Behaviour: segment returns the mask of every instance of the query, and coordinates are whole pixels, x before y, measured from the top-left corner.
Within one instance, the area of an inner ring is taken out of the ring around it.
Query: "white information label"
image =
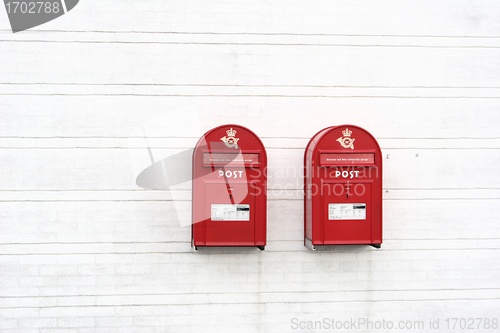
[[[328,206],[328,212],[329,220],[366,220],[366,203],[352,203],[354,204],[346,203],[330,203]]]
[[[250,221],[250,204],[211,204],[211,221]]]

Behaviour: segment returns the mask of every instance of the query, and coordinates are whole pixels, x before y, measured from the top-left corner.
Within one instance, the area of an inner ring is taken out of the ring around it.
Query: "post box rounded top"
[[[251,130],[243,126],[235,124],[226,124],[214,128],[208,131],[200,138],[195,147],[195,151],[198,149],[205,149],[222,152],[253,151],[259,151],[265,158],[266,154],[265,148],[259,137]]]
[[[321,150],[328,151],[332,151],[349,153],[353,153],[357,151],[373,151],[378,154],[381,154],[380,146],[372,134],[360,127],[355,125],[345,124],[347,125],[333,126],[327,127],[315,134],[308,143],[306,150],[306,154],[309,152],[313,153]]]

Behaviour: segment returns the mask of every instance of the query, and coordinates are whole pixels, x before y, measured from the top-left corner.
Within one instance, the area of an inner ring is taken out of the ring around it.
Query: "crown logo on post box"
[[[228,134],[226,135],[230,137],[235,137],[235,136],[237,132],[237,131],[231,128],[225,132]]]
[[[343,148],[347,148],[354,149],[354,143],[355,139],[353,138],[351,138],[352,131],[347,128],[341,132],[343,136],[338,138],[336,141],[338,141]]]
[[[235,138],[237,131],[232,128],[231,128],[225,132],[228,135],[221,138],[219,139],[224,142],[224,143],[227,147],[232,148],[238,149],[238,144],[239,138]]]
[[[342,132],[343,136],[346,137],[350,137],[352,133],[352,131],[347,128],[343,131]]]

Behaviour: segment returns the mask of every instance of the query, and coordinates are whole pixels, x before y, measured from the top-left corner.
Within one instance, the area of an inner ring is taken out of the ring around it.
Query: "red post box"
[[[266,243],[267,201],[267,157],[265,148],[260,139],[251,131],[243,126],[235,125],[223,125],[208,131],[198,142],[193,153],[192,208],[192,244],[195,248],[211,246],[255,246],[264,251]]]
[[[367,131],[357,126],[349,125],[326,127],[316,134],[308,143],[304,157],[304,237],[305,245],[313,250],[316,246],[346,244],[367,244],[379,248],[382,242],[382,156],[380,148],[375,138]]]

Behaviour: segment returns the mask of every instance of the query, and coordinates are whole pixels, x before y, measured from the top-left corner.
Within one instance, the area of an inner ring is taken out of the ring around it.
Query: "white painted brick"
[[[93,318],[78,317],[75,317],[71,318],[61,318],[57,319],[57,324],[59,328],[84,328],[95,327],[95,319]]]
[[[80,333],[110,333],[117,332],[117,333],[121,332],[122,328],[116,329],[108,327],[103,327],[105,328],[98,328],[86,329],[88,328],[78,329],[78,332]]]
[[[94,276],[59,276],[57,279],[59,285],[64,286],[92,286],[96,284],[96,277]]]
[[[57,319],[53,318],[23,318],[22,320],[18,320],[18,325],[20,329],[25,329],[38,328],[36,329],[52,328],[57,327]]]
[[[100,307],[96,307],[88,306],[90,307],[86,307],[78,308],[78,312],[79,316],[84,317],[94,318],[96,319],[102,317],[107,317],[115,315],[117,311],[116,307],[105,307],[107,306]]]
[[[69,265],[65,265],[61,264],[59,265],[40,265],[39,268],[39,274],[42,276],[48,275],[49,276],[58,276],[77,275],[79,271],[79,266]]]
[[[105,327],[109,328],[118,327],[133,327],[134,325],[135,319],[130,317],[120,317],[116,316],[118,317],[104,317],[96,318],[96,327]]]
[[[0,328],[2,331],[11,329],[15,329],[18,328],[18,321],[14,319],[10,318],[1,318],[0,321]]]

